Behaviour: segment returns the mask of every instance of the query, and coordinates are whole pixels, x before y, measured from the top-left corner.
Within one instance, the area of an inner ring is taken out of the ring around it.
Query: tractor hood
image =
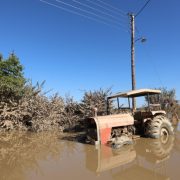
[[[97,116],[89,119],[91,122],[91,124],[93,120],[96,125],[97,139],[98,140],[94,143],[99,144],[106,144],[110,141],[111,137],[111,132],[112,128],[117,127],[129,126],[134,124],[134,120],[133,116],[129,113],[125,114],[119,114],[113,115],[101,116]]]

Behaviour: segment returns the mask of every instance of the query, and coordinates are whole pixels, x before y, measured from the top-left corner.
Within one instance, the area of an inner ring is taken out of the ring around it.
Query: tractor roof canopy
[[[110,96],[108,96],[108,99],[116,98],[120,97],[124,98],[133,97],[145,96],[149,94],[149,95],[160,94],[161,92],[161,90],[149,89],[141,89],[137,90],[134,90],[126,92],[120,92]]]

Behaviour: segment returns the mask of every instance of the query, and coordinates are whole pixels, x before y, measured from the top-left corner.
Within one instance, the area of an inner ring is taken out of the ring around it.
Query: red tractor
[[[162,110],[160,104],[150,104],[150,95],[161,95],[161,90],[143,89],[138,89],[140,90],[135,90],[123,93],[119,93],[112,95],[107,98],[107,115],[103,116],[97,116],[97,111],[94,117],[90,117],[85,120],[86,127],[87,141],[96,144],[104,144],[111,143],[115,142],[121,146],[121,145],[125,144],[131,140],[135,134],[142,135],[153,138],[163,138],[165,142],[168,136],[173,134],[173,128],[171,123],[166,116],[166,112]],[[140,97],[142,96],[146,97],[148,103],[149,104],[145,107],[140,108],[135,110],[130,107],[132,97],[133,98]],[[114,100],[112,99],[116,99],[118,105],[115,111],[119,114],[112,114],[109,109],[110,101]],[[121,103],[120,98],[124,98],[127,99],[128,107],[125,107],[119,103]]]

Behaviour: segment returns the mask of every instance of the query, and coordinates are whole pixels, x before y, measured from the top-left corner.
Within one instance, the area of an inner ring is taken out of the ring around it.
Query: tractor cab
[[[148,89],[140,89],[138,90],[134,90],[127,92],[122,93],[118,93],[107,98],[107,114],[111,114],[109,106],[110,102],[112,99],[116,99],[117,101],[118,106],[117,109],[119,113],[122,113],[126,111],[131,112],[133,116],[136,121],[136,123],[144,123],[143,121],[147,119],[147,118],[151,118],[156,115],[161,114],[166,114],[166,112],[161,109],[161,107],[160,103],[152,103],[150,100],[151,95],[155,96],[159,101],[161,92],[160,90]],[[133,98],[139,99],[138,98],[140,97],[144,97],[147,103],[141,102],[141,107],[136,108],[131,107],[131,102]],[[121,104],[121,100],[122,98],[127,99],[128,103],[128,106],[124,107],[124,104]]]

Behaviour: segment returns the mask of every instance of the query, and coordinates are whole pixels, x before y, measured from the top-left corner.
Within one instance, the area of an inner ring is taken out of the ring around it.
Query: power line
[[[105,15],[110,17],[119,21],[122,21],[116,16],[114,16],[110,14],[98,9],[91,6],[87,4],[85,4],[76,0],[72,0],[72,1],[81,5],[89,8],[96,11],[101,13]]]
[[[140,34],[140,31],[138,27],[137,26],[136,24],[135,29],[138,34]]]
[[[117,15],[119,15],[123,17],[126,17],[126,14],[123,13],[123,14],[119,12],[113,10],[103,6],[103,5],[100,4],[90,0],[85,0],[89,2],[90,2],[90,3],[102,8],[103,9],[104,9]]]
[[[96,22],[106,25],[110,27],[113,27],[117,29],[122,29],[122,28],[119,27],[115,25],[110,24],[101,20],[99,20],[96,18],[90,17],[86,15],[80,13],[66,8],[60,6],[46,1],[45,0],[41,0],[39,1],[46,4],[60,9],[73,14],[78,15],[80,16]],[[126,31],[124,28],[123,29],[125,31]]]
[[[159,71],[157,69],[156,63],[155,63],[153,58],[149,51],[148,52],[146,45],[144,48],[146,54],[149,58],[151,62],[154,72],[156,75],[158,79],[158,80],[162,87],[164,87],[164,83],[162,81]],[[149,61],[146,62],[149,63]],[[146,58],[145,59],[146,61]]]
[[[123,11],[109,4],[104,2],[101,0],[95,0],[97,1],[115,10],[123,14],[124,15],[126,15],[126,12]]]
[[[120,23],[117,22],[117,21],[109,19],[110,18],[105,18],[93,12],[86,10],[83,9],[75,6],[71,4],[67,3],[63,2],[65,1],[58,0],[54,0],[57,1],[59,3],[63,4],[70,7],[78,10],[92,15],[97,17],[106,21],[108,21],[112,23],[114,23],[124,28],[127,28],[125,26]]]
[[[151,0],[148,0],[142,8],[136,13],[135,17],[137,17],[145,8],[149,3]]]

